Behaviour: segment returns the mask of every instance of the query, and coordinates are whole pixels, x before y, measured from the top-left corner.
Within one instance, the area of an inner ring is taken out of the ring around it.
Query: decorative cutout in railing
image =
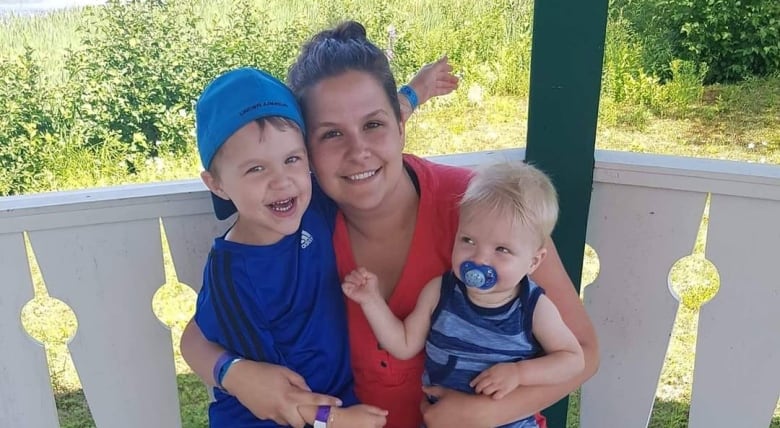
[[[596,251],[591,245],[587,244],[585,246],[583,258],[583,271],[581,277],[581,282],[580,295],[583,296],[587,287],[595,281],[598,276],[600,269],[600,265],[598,253]]]

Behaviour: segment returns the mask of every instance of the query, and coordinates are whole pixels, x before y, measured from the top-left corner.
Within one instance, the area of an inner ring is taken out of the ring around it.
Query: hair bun
[[[345,21],[332,30],[332,38],[338,40],[342,41],[355,40],[362,41],[367,39],[366,29],[363,25],[355,21]]]

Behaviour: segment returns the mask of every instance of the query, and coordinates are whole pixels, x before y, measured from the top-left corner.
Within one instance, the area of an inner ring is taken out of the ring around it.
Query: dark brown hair
[[[304,44],[296,61],[288,71],[287,82],[305,112],[307,90],[324,79],[340,75],[348,71],[358,71],[367,73],[376,79],[382,86],[387,96],[396,118],[400,120],[401,116],[396,84],[395,80],[384,52],[367,38],[365,28],[360,23],[353,21],[346,21],[331,29],[324,30],[313,36],[311,40]]]

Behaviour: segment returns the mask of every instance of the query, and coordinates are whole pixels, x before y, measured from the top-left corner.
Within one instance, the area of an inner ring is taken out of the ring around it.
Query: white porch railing
[[[689,427],[768,427],[780,393],[780,167],[774,166],[598,151],[587,241],[599,254],[600,274],[585,292],[585,304],[596,325],[603,353],[600,372],[582,388],[581,427],[646,427],[678,305],[668,287],[669,270],[677,260],[691,254],[708,195],[710,200],[706,255],[719,271],[720,292],[701,309]],[[98,428],[151,427],[169,428],[181,426],[170,334],[151,311],[153,294],[165,282],[159,225],[162,220],[179,280],[199,289],[203,263],[213,237],[226,227],[213,219],[208,194],[199,182],[189,181],[0,199],[0,427],[59,427],[44,349],[25,332],[20,321],[21,308],[34,296],[23,232],[27,232],[50,295],[70,305],[80,324],[69,348],[94,419]],[[438,157],[437,161],[470,166],[488,160],[524,158],[522,149]]]

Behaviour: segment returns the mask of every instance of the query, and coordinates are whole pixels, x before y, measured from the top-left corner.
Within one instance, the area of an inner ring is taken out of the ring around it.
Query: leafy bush
[[[401,3],[349,0],[289,1],[289,9],[279,10],[280,2],[261,3],[257,0],[112,0],[105,6],[78,12],[78,46],[65,54],[64,65],[53,64],[49,52],[28,49],[24,55],[10,56],[10,50],[0,50],[0,106],[5,114],[0,119],[0,195],[66,187],[92,177],[99,184],[114,176],[130,181],[147,173],[150,166],[169,165],[171,159],[192,158],[194,127],[193,104],[205,84],[223,71],[238,66],[258,66],[283,79],[302,42],[322,28],[342,19],[355,19],[364,23],[371,39],[386,50],[398,82],[406,82],[421,65],[446,53],[462,78],[462,86],[477,94],[527,96],[530,64],[532,0],[492,0],[488,2],[425,0]],[[682,115],[701,95],[702,77],[713,73],[685,50],[683,56],[673,43],[683,40],[679,29],[664,33],[657,12],[674,8],[669,0],[614,0],[608,31],[601,100],[616,111],[601,116],[609,121],[641,126],[653,115]],[[763,33],[768,41],[778,32],[769,19]],[[658,43],[650,43],[644,28],[656,29]],[[468,103],[465,90],[447,102]],[[684,0],[676,10],[683,12],[688,5],[706,0]],[[767,1],[749,0],[763,8],[769,8]],[[61,70],[56,79],[51,78],[52,70]],[[658,63],[648,67],[649,58]]]
[[[658,79],[644,71],[642,64],[643,47],[630,27],[629,23],[620,16],[618,16],[608,22],[606,37],[605,54],[602,83],[602,95],[606,95],[619,103],[627,102],[636,105],[651,107],[655,105],[658,91]]]
[[[88,147],[107,145],[123,147],[128,171],[135,172],[139,162],[166,154],[181,154],[192,148],[192,137],[194,126],[193,107],[199,93],[208,81],[227,69],[239,66],[259,66],[282,78],[307,28],[293,25],[284,30],[274,30],[269,24],[269,18],[248,0],[238,2],[224,11],[222,22],[204,23],[193,2],[174,0],[170,1],[135,1],[124,4],[113,1],[105,7],[93,9],[82,28],[84,47],[71,53],[66,67],[69,74],[68,91],[73,128]]]
[[[272,25],[271,18],[267,11],[258,8],[252,0],[236,0],[231,7],[223,11],[222,22],[212,25],[207,29],[202,41],[205,59],[203,70],[205,82],[230,69],[241,66],[260,67],[283,81],[289,67],[295,59],[304,40],[313,34],[313,29],[300,18],[294,19],[289,25],[282,27]],[[203,85],[196,87],[195,96],[202,89]],[[182,47],[183,52],[188,53],[190,47]]]
[[[645,71],[643,61],[646,46],[642,44],[629,22],[620,14],[616,14],[608,22],[604,64],[602,82],[602,102],[611,109],[615,110],[620,106],[620,112],[615,111],[611,114],[602,114],[602,118],[611,124],[624,123],[641,129],[649,119],[650,113],[663,117],[678,117],[688,112],[692,105],[700,101],[703,91],[703,82],[708,69],[706,65],[673,58],[666,67],[670,72],[665,80],[653,73]],[[604,103],[605,97],[610,100]]]
[[[645,65],[650,71],[668,77],[671,73],[669,65],[674,57],[693,62],[707,64],[708,70],[705,81],[709,83],[741,80],[754,75],[758,76],[769,75],[780,70],[780,3],[776,0],[614,0],[614,9],[624,12],[634,24],[643,38],[644,45],[649,48],[646,52]]]
[[[58,182],[74,178],[72,168],[86,176],[101,177],[101,172],[135,174],[157,159],[180,157],[193,151],[194,120],[193,107],[199,93],[208,81],[227,69],[239,66],[259,66],[282,78],[298,50],[300,42],[313,31],[303,24],[280,28],[269,25],[270,18],[250,0],[236,0],[221,10],[218,18],[205,23],[201,3],[183,0],[113,1],[102,7],[91,8],[82,12],[78,32],[81,39],[78,47],[66,53],[63,67],[66,78],[60,83],[43,75],[37,52],[28,47],[23,55],[0,58],[0,107],[4,113],[0,121],[0,195],[13,194],[56,188]],[[93,159],[75,166],[72,159]],[[95,170],[86,172],[85,163]]]
[[[740,80],[752,75],[765,75],[780,69],[780,3],[775,0],[693,0],[679,1],[664,0],[660,5],[663,11],[668,10],[673,23],[681,29],[681,44],[691,55],[680,57],[708,64],[709,69],[707,81],[729,81]]]
[[[662,108],[666,109],[666,115],[675,116],[682,116],[694,105],[700,102],[704,91],[703,82],[708,71],[707,64],[696,64],[690,61],[685,61],[676,59],[671,61],[670,66],[672,78],[666,82],[661,88],[658,106]]]
[[[3,113],[0,117],[0,151],[0,195],[13,193],[19,189],[39,189],[38,184],[45,179],[50,163],[48,159],[52,152],[56,150],[57,142],[55,124],[50,103],[57,95],[41,91],[41,68],[31,49],[27,48],[24,54],[10,59],[0,59],[0,83],[3,89],[0,93],[0,109]]]
[[[195,15],[185,1],[133,2],[121,4],[115,1],[105,7],[95,8],[88,12],[81,30],[83,37],[83,47],[71,53],[65,66],[70,78],[65,89],[71,129],[90,149],[105,145],[123,148],[128,169],[132,173],[136,168],[135,163],[147,157],[156,157],[165,152],[183,152],[191,141],[192,117],[190,113],[193,100],[209,76],[206,68],[208,53],[197,30]]]

